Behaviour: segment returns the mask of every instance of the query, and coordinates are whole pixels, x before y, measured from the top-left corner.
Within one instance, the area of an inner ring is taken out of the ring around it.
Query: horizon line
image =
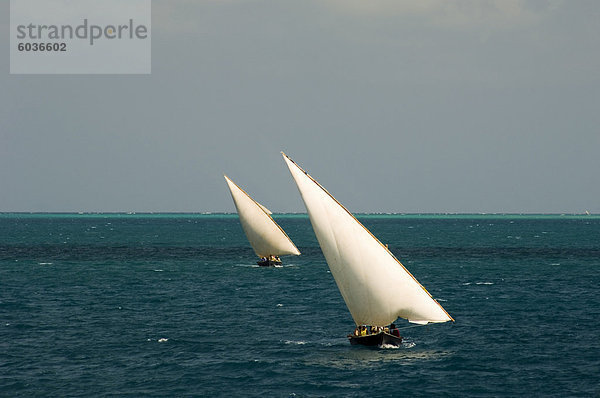
[[[165,214],[184,215],[188,214],[193,215],[234,215],[238,212],[218,211],[0,211],[1,215],[14,214],[49,214],[80,215],[103,214],[126,215],[150,215]],[[600,215],[600,213],[580,212],[390,212],[374,211],[372,212],[354,212],[351,214],[372,215],[526,215],[581,216],[589,216]],[[301,215],[307,215],[307,212],[273,212],[274,215],[284,215],[288,214]]]

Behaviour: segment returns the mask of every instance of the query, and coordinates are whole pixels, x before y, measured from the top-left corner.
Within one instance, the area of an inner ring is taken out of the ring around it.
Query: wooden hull
[[[402,342],[402,337],[398,337],[384,332],[379,332],[381,333],[363,336],[359,336],[349,335],[348,337],[351,345],[380,346],[385,345],[389,345],[400,346]]]
[[[281,266],[282,263],[281,260],[272,260],[269,259],[265,260],[260,260],[256,263],[260,266],[268,267],[271,266],[278,267],[276,266]]]

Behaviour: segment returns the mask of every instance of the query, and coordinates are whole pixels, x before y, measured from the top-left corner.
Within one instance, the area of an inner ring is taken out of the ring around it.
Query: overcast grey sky
[[[455,1],[440,0],[400,1],[394,0],[152,1],[152,74],[147,76],[23,76],[9,74],[9,1],[0,0],[0,211],[235,211],[223,176],[224,172],[271,211],[306,211],[279,152],[285,151],[353,212],[600,212],[600,3],[596,1],[483,0]]]

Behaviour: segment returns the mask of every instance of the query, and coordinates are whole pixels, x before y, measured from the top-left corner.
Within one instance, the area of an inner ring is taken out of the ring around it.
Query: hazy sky
[[[152,74],[147,76],[23,76],[9,74],[9,1],[0,0],[0,211],[235,211],[223,176],[224,172],[271,211],[306,211],[279,152],[284,150],[353,212],[600,212],[600,5],[598,1],[471,0],[459,1],[435,0],[405,1],[392,0],[152,1]]]

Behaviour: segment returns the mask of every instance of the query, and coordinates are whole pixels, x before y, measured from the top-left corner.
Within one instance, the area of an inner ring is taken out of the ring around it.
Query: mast
[[[332,274],[348,308],[356,324],[383,326],[394,322],[399,316],[414,323],[425,324],[432,322],[445,322],[453,319],[388,249],[321,185],[286,155],[281,153],[296,183],[306,207],[314,231]]]

